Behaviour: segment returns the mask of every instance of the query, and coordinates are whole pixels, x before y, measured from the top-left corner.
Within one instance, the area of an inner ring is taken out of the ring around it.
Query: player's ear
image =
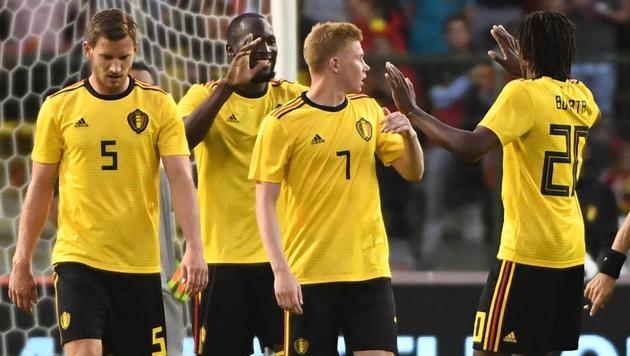
[[[339,58],[337,57],[331,57],[328,63],[331,70],[335,73],[339,73],[340,69],[340,65]]]
[[[84,56],[86,59],[90,59],[92,51],[92,48],[87,41],[84,41],[83,44],[83,52]]]

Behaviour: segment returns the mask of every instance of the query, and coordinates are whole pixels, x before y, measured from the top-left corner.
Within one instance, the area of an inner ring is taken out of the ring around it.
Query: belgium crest
[[[370,122],[363,118],[360,118],[356,123],[356,128],[359,134],[365,141],[369,141],[372,137],[373,130]]]
[[[308,347],[309,344],[307,340],[303,338],[298,338],[294,343],[294,347],[298,355],[303,355],[307,353]]]
[[[60,318],[60,326],[65,330],[69,327],[71,320],[71,315],[67,312],[64,311],[61,315]]]
[[[128,123],[132,130],[139,134],[145,130],[148,125],[149,119],[148,115],[139,109],[136,110],[128,114],[127,119]]]

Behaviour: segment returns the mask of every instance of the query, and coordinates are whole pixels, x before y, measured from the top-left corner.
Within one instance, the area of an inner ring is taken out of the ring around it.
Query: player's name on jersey
[[[580,100],[566,99],[558,95],[555,96],[556,108],[559,110],[572,110],[579,114],[584,114],[586,111],[587,105],[585,100]]]

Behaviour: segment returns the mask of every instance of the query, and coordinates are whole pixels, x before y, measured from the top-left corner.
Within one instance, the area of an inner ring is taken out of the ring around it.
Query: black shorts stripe
[[[285,310],[284,313],[284,325],[283,329],[284,337],[284,344],[283,348],[284,356],[289,356],[290,348],[289,343],[290,345],[290,312]]]
[[[510,261],[503,261],[497,282],[494,290],[492,302],[489,309],[490,313],[487,321],[488,323],[486,333],[484,340],[484,350],[496,352],[498,349],[500,333],[503,317],[509,294],[512,278],[514,271],[514,263]]]
[[[194,355],[198,354],[201,350],[200,349],[200,321],[199,323],[200,315],[200,294],[197,294],[194,298],[193,324],[193,343]]]

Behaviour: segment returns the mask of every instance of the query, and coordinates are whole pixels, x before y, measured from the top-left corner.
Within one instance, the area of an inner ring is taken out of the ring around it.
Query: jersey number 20
[[[545,153],[542,174],[541,191],[542,195],[561,196],[569,197],[574,194],[578,175],[579,147],[580,138],[586,139],[588,132],[588,127],[584,126],[576,126],[551,124],[549,131],[550,135],[564,136],[566,144],[566,151],[546,151]],[[572,164],[572,186],[554,184],[553,180],[554,164]]]

